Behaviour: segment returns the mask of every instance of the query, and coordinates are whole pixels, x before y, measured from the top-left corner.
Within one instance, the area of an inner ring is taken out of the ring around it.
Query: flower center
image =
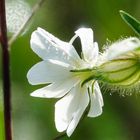
[[[74,75],[74,76],[79,78],[81,82],[81,86],[82,86],[88,82],[92,80],[96,80],[97,78],[97,74],[98,76],[96,69],[96,68],[92,69],[78,69],[70,70],[70,73],[71,71]]]

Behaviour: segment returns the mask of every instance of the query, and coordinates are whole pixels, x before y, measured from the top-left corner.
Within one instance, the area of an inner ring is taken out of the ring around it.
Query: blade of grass
[[[140,21],[139,21],[132,16],[126,12],[122,10],[119,11],[122,18],[135,32],[136,34],[140,36]]]

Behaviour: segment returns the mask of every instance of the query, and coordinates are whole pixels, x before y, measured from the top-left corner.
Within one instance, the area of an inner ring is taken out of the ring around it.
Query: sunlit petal
[[[70,136],[73,132],[77,125],[81,117],[87,106],[89,102],[89,97],[87,93],[86,94],[86,89],[84,89],[82,90],[78,84],[77,86],[70,91],[69,94],[68,94],[56,103],[55,108],[55,119],[56,127],[59,132],[61,132],[67,129],[67,135]]]
[[[59,81],[55,83],[53,83],[47,86],[34,91],[34,92],[31,93],[31,96],[43,98],[59,98],[63,96],[69,92],[78,82],[78,80],[74,77],[75,78],[68,79],[64,79],[61,81]]]
[[[44,30],[40,28],[37,29],[37,30],[32,33],[31,40],[31,47],[36,54],[44,60],[51,59],[61,61],[72,65],[76,65],[76,64],[80,59],[76,51],[72,45],[66,42],[62,41],[55,37],[51,34]]]
[[[49,61],[42,61],[36,64],[28,71],[27,76],[29,83],[33,85],[48,83],[52,83],[53,82],[58,81],[58,82],[62,80],[67,79],[71,76],[71,73],[67,70],[69,69],[69,65],[65,65],[67,64],[61,62],[57,63],[52,63],[51,60]]]
[[[94,62],[97,57],[98,51],[98,47],[97,43],[93,43],[93,33],[92,29],[88,28],[81,28],[79,29],[75,32],[79,37],[80,37],[82,46],[82,51],[84,58],[87,62],[91,62],[92,60],[92,63],[94,59]]]
[[[90,100],[91,100],[89,113],[88,114],[89,117],[96,117],[102,114],[103,100],[101,92],[99,86],[97,82],[95,82],[93,92],[94,93],[90,92]]]

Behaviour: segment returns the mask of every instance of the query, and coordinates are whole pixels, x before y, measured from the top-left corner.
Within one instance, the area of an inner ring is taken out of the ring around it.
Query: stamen
[[[74,41],[78,36],[76,33],[71,39],[69,42],[69,44],[72,44]]]

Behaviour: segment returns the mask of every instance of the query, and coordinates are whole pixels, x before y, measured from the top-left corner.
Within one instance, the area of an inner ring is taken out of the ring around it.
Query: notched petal
[[[56,127],[59,132],[66,130],[68,136],[71,136],[76,127],[79,122],[79,121],[89,102],[89,97],[87,93],[86,94],[86,89],[81,89],[80,85],[78,85],[74,87],[69,93],[56,103],[55,108],[55,119]]]
[[[31,47],[34,52],[40,57],[44,60],[46,60],[51,59],[60,61],[73,65],[79,61],[77,60],[81,60],[80,59],[76,51],[73,46],[69,43],[62,41],[46,31],[40,28],[37,29],[37,30],[32,33],[31,40]]]
[[[96,81],[95,83],[92,88],[92,86],[89,87],[90,101],[90,107],[88,115],[88,117],[96,117],[102,114],[102,108],[104,104],[103,102],[103,98],[98,84]]]
[[[95,64],[95,59],[97,58],[98,52],[98,44],[93,42],[93,33],[92,29],[88,28],[81,28],[79,29],[75,32],[77,36],[79,36],[81,40],[82,49],[82,53],[85,60],[86,61],[89,63],[91,63],[93,65],[94,62]]]

